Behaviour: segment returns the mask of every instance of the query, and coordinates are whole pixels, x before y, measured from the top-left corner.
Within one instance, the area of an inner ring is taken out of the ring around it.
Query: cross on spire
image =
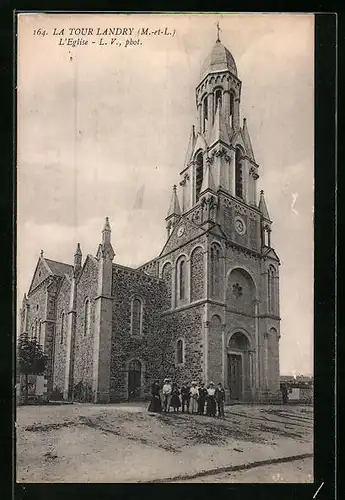
[[[217,28],[217,40],[215,41],[220,42],[220,38],[219,35],[220,29],[219,22],[218,20],[216,24]]]

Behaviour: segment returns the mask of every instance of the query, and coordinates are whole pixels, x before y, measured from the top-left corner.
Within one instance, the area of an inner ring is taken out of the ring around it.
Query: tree
[[[47,357],[44,353],[42,348],[35,338],[30,339],[26,333],[24,333],[19,337],[18,346],[18,354],[19,372],[25,375],[25,405],[28,401],[28,375],[41,375],[45,372],[47,364]]]

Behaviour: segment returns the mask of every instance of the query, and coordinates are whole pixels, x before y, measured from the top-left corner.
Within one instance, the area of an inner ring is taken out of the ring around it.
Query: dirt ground
[[[17,482],[142,482],[173,478],[181,478],[220,467],[245,464],[304,454],[312,453],[313,429],[313,409],[309,406],[267,406],[239,405],[227,406],[224,419],[186,414],[152,414],[147,411],[147,407],[141,404],[96,405],[86,404],[49,406],[22,406],[17,408]],[[248,471],[244,471],[235,482],[243,482]],[[303,482],[309,482],[308,474],[299,476]],[[214,482],[214,478],[204,482]]]
[[[193,479],[169,481],[175,483],[285,483],[289,482],[296,483],[300,483],[313,482],[313,457],[282,463],[255,467],[247,470],[227,472],[199,477]]]

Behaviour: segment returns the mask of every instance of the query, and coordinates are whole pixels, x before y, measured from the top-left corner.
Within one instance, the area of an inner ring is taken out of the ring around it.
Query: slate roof
[[[202,67],[200,75],[202,80],[207,74],[217,71],[228,70],[232,73],[237,77],[237,70],[234,58],[228,49],[218,40],[214,46],[210,54],[206,59]]]
[[[72,265],[56,261],[45,258],[45,261],[51,270],[53,274],[59,276],[64,277],[65,274],[69,274],[73,271],[73,267]]]

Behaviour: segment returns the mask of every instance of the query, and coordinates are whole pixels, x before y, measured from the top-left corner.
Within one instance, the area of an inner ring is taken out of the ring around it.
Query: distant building
[[[241,85],[234,58],[218,39],[203,66],[196,89],[196,113],[197,125],[192,127],[185,164],[180,168],[179,197],[175,185],[166,219],[167,241],[156,259],[136,269],[132,269],[113,262],[115,255],[111,241],[111,228],[107,217],[96,255],[87,255],[85,261],[78,243],[73,264],[54,261],[40,254],[28,294],[24,297],[21,315],[21,331],[38,337],[49,359],[47,372],[49,393],[56,387],[62,391],[65,399],[73,397],[100,402],[116,401],[148,395],[153,379],[170,375],[179,383],[193,380],[223,382],[228,398],[247,401],[259,401],[280,396],[279,359],[280,321],[279,290],[279,259],[272,245],[271,233],[272,220],[269,215],[263,191],[257,196],[258,165],[252,148],[246,120],[240,121]]]

